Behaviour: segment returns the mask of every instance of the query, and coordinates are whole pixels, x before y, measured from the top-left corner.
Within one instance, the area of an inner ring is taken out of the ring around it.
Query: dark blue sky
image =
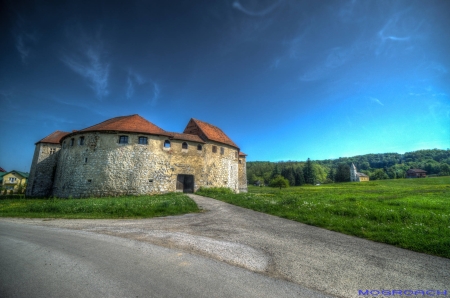
[[[56,130],[68,131],[84,128],[116,116],[139,114],[167,131],[182,132],[191,117],[219,126],[248,156],[248,160],[297,160],[334,158],[371,153],[398,152],[437,148],[450,148],[450,1],[369,1],[224,0],[215,1],[3,1],[0,18],[0,88],[1,124],[0,166],[8,170],[29,171],[35,142]]]

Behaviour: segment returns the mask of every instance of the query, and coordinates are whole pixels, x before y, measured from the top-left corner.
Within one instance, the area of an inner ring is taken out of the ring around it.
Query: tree
[[[311,161],[310,158],[308,158],[304,168],[303,170],[305,181],[305,183],[310,184],[315,184],[315,172]]]
[[[335,180],[335,170],[332,168],[331,167],[329,172],[330,173],[328,173],[326,178],[330,180],[328,181],[334,182]]]
[[[282,176],[286,179],[288,180],[289,184],[290,185],[294,186],[295,184],[295,177],[294,172],[292,167],[287,167],[282,170]]]
[[[370,180],[377,180],[388,179],[389,177],[383,169],[376,169],[372,174],[370,177]]]
[[[339,163],[335,175],[335,182],[349,182],[350,180],[350,169],[349,165],[344,163]]]
[[[444,163],[440,165],[440,170],[439,175],[443,176],[447,176],[450,175],[450,166],[446,163]]]
[[[300,186],[305,184],[304,174],[302,169],[301,167],[297,167],[294,172],[295,180],[295,184],[296,186]]]
[[[285,188],[289,187],[289,183],[287,179],[286,179],[280,175],[271,180],[269,185],[270,187],[274,187]]]
[[[281,173],[281,172],[279,168],[278,163],[276,163],[275,166],[272,171],[271,175],[271,179],[272,179],[282,174]]]

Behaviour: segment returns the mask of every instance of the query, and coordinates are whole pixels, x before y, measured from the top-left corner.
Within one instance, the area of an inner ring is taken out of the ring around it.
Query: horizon
[[[70,0],[55,4],[49,1],[16,0],[7,2],[0,14],[1,27],[7,29],[0,32],[0,92],[2,144],[0,148],[0,168],[29,172],[36,142],[57,130],[66,131],[79,130],[118,116],[137,114],[167,131],[182,132],[191,117],[221,128],[247,155],[247,161],[296,161],[336,159],[370,154],[397,153],[450,148],[450,35],[449,0],[418,1],[349,1],[235,0],[193,2],[182,0],[169,3],[165,1],[109,3]]]

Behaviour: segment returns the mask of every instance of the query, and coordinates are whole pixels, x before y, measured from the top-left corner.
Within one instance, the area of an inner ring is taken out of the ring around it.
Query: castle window
[[[197,150],[200,151],[202,150],[202,145],[199,144],[197,147]]]
[[[242,162],[241,158],[240,160],[239,158],[239,164],[243,163]]]
[[[238,158],[238,153],[239,152],[235,151],[235,158]]]
[[[164,148],[170,148],[171,146],[171,144],[169,140],[165,140],[164,144]]]
[[[84,161],[86,164],[88,160],[87,156]]]
[[[128,136],[120,136],[119,139],[119,144],[128,144]]]
[[[153,179],[149,179],[149,183],[153,183]]]
[[[56,152],[56,148],[50,148],[50,155],[54,154]]]
[[[223,155],[224,155],[224,149],[222,146],[220,149],[220,154]]]
[[[74,138],[72,138],[70,142],[70,146],[73,146],[74,144]]]
[[[146,145],[148,144],[148,140],[147,137],[139,137],[138,143],[141,144]]]
[[[87,179],[87,183],[91,183],[92,181],[92,179]]]
[[[212,151],[213,153],[217,153],[217,146],[212,146]]]
[[[182,145],[182,149],[188,149],[188,145],[187,142],[183,142]]]
[[[80,137],[79,141],[79,145],[84,145],[84,136]]]

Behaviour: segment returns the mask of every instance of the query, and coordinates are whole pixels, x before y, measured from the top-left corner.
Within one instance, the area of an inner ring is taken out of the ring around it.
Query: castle
[[[363,173],[357,172],[357,170],[354,164],[352,162],[352,166],[350,168],[350,181],[353,182],[362,182],[369,181],[369,176]]]
[[[193,192],[202,187],[227,187],[236,192],[247,192],[246,163],[246,156],[234,142],[219,127],[191,118],[183,133],[168,132],[136,114],[135,115],[116,117],[78,131],[67,132],[56,131],[36,143],[26,192],[26,196],[37,197],[75,197],[155,194],[169,192]]]

